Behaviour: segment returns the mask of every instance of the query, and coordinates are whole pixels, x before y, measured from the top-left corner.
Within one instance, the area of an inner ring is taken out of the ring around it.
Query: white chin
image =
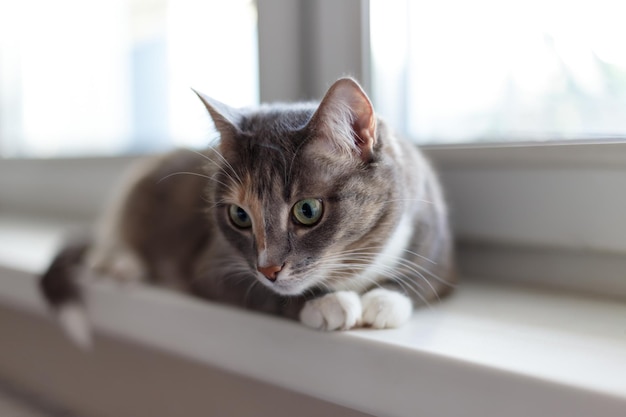
[[[298,296],[302,294],[303,293],[305,289],[301,288],[288,288],[276,287],[272,287],[272,289],[276,292],[281,295],[288,296]]]
[[[276,293],[285,296],[297,296],[302,294],[307,288],[306,286],[294,284],[295,283],[285,282],[288,280],[280,280],[280,276],[276,282],[272,282],[263,276],[261,277],[257,277],[262,284]]]

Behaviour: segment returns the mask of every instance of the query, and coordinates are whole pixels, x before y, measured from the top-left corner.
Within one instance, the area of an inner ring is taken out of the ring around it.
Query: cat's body
[[[333,85],[320,105],[306,104],[266,106],[249,110],[235,110],[201,95],[221,135],[219,146],[200,153],[181,150],[151,159],[139,166],[116,201],[112,204],[82,262],[91,271],[122,280],[146,280],[211,299],[294,318],[311,327],[332,330],[364,325],[380,328],[397,327],[409,318],[413,305],[424,304],[448,291],[453,283],[452,251],[445,204],[437,181],[431,169],[415,146],[395,138],[374,114],[369,100],[354,81],[344,78]],[[44,292],[61,278],[49,271],[42,281]],[[76,293],[55,303],[61,305],[76,298]]]

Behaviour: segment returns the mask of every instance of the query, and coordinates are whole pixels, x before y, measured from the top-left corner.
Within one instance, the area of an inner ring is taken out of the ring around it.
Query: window
[[[509,16],[525,16],[526,23],[550,9],[555,27],[573,16],[585,16],[578,36],[606,31],[619,34],[621,26],[610,22],[620,13],[610,13],[612,4],[598,1],[584,10],[578,1],[571,5],[548,0],[540,7],[536,2],[470,3],[489,18],[478,15],[468,5],[441,0],[448,8],[442,11],[437,2],[390,0],[382,4],[381,0],[358,1],[307,0],[301,3],[288,0],[231,1],[214,10],[215,1],[114,0],[101,7],[125,4],[136,10],[128,15],[142,39],[154,33],[165,33],[172,45],[178,44],[169,20],[181,15],[180,39],[188,41],[189,50],[178,58],[173,47],[166,47],[167,56],[177,56],[166,74],[179,77],[167,89],[167,134],[130,135],[127,142],[99,133],[109,125],[74,136],[74,143],[87,148],[93,142],[102,154],[177,144],[189,147],[190,137],[203,146],[211,133],[193,122],[207,123],[205,112],[187,87],[193,86],[231,105],[254,103],[259,95],[264,101],[320,98],[335,78],[348,74],[359,78],[374,100],[375,109],[397,129],[403,130],[419,141],[504,140],[569,137],[586,139],[610,134],[624,137],[623,127],[607,129],[608,121],[625,122],[613,116],[625,109],[623,83],[616,81],[589,102],[563,101],[553,108],[567,115],[571,108],[579,113],[563,120],[579,121],[582,107],[598,129],[579,129],[577,133],[557,134],[531,119],[519,130],[502,118],[499,130],[480,130],[478,113],[492,118],[503,114],[497,105],[488,107],[485,92],[501,90],[476,87],[467,74],[477,72],[490,58],[489,50],[479,55],[487,61],[435,73],[434,66],[427,72],[432,57],[411,63],[409,51],[419,51],[415,31],[424,30],[434,43],[421,45],[428,50],[451,52],[434,41],[449,33],[464,33],[463,39],[487,39],[497,29],[503,40],[516,38],[505,33],[508,27],[527,27]],[[620,191],[626,181],[626,143],[596,143],[590,144],[544,144],[423,147],[439,172],[445,188],[456,236],[462,241],[509,248],[552,248],[578,252],[624,254],[626,197]],[[56,159],[46,160],[0,160],[0,211],[25,215],[93,218],[102,205],[107,191],[129,158]],[[0,94],[0,145],[5,155],[52,155],[80,153],[62,141],[70,137],[51,128],[49,138],[38,125],[41,143],[18,129],[6,136],[7,127],[21,127],[14,112],[27,107],[26,102],[14,107],[7,99],[7,91],[15,93],[22,84],[9,82],[21,73],[8,52],[15,51],[16,38],[3,36],[9,31],[24,32],[35,24],[14,22],[6,16],[16,16],[17,2],[2,2],[0,13],[2,64]],[[578,267],[581,288],[608,288],[588,278],[600,275],[607,277],[626,294],[622,268],[591,274]],[[595,54],[622,72],[622,51],[608,41],[596,44]],[[198,33],[225,16],[235,16],[250,25],[232,23],[215,38]],[[81,90],[44,85],[50,91],[29,97],[49,96],[56,91],[67,95],[61,104]],[[428,95],[413,88],[427,82],[416,77],[424,72],[437,75],[427,81],[437,86]],[[469,27],[460,16],[467,16],[467,22],[484,22],[492,31],[480,36],[482,26]],[[132,109],[136,99],[125,97],[129,118],[138,119]],[[162,122],[159,118],[145,116],[147,129]],[[437,23],[421,22],[421,29],[409,19],[416,16]],[[549,106],[537,98],[527,110]],[[501,256],[485,255],[489,268]],[[65,128],[80,117],[68,118],[58,126]],[[569,271],[556,285],[573,281]],[[46,4],[40,9],[53,16],[54,7]],[[241,43],[232,32],[249,33]],[[606,15],[606,28],[593,23]],[[439,100],[439,106],[428,110],[428,101]],[[33,0],[18,10],[34,10]],[[572,74],[585,65],[570,64]],[[525,268],[508,268],[524,276]],[[62,0],[57,7],[70,5],[69,0]],[[524,34],[518,36],[522,44],[528,39]],[[454,39],[446,41],[450,49],[455,45]],[[230,95],[238,90],[246,93],[242,96]],[[548,277],[545,282],[555,282],[560,278]],[[258,21],[258,54],[255,42]],[[138,131],[137,121],[128,124]],[[103,47],[101,54],[114,54]],[[454,105],[456,95],[464,99]],[[115,109],[107,102],[99,106]],[[553,268],[542,268],[555,276]],[[97,17],[107,18],[102,10]]]
[[[370,6],[373,88],[376,105],[390,122],[420,143],[442,143],[614,138],[626,136],[626,49],[623,45],[626,28],[621,22],[622,4],[611,0],[578,1],[556,0],[471,0],[398,0],[394,1],[372,0]]]
[[[253,0],[236,0],[225,2],[216,0],[68,0],[26,0],[0,2],[0,156],[19,156],[105,155],[161,149],[174,145],[197,146],[206,144],[210,124],[202,107],[190,88],[211,92],[214,97],[235,105],[254,105],[258,100],[256,9]]]

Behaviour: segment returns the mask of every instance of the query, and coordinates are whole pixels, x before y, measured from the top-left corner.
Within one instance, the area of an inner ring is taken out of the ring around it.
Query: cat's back
[[[126,180],[126,190],[120,197],[118,212],[113,215],[121,240],[144,259],[151,275],[158,277],[164,271],[163,264],[168,263],[166,270],[176,269],[178,275],[187,274],[186,268],[211,236],[213,226],[212,219],[207,210],[207,191],[219,161],[218,156],[212,148],[200,152],[185,150],[177,150],[161,155],[146,158],[133,167]]]

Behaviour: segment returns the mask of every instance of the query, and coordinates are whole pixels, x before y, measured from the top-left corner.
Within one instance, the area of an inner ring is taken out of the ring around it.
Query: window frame
[[[451,207],[451,217],[458,240],[461,269],[469,264],[470,274],[491,274],[502,280],[511,276],[523,281],[530,279],[521,270],[513,270],[514,261],[493,270],[503,250],[513,259],[552,259],[536,265],[552,265],[563,252],[580,254],[576,261],[600,266],[596,273],[611,283],[605,292],[626,297],[626,281],[621,274],[626,247],[626,225],[622,213],[626,213],[626,193],[619,193],[619,184],[626,184],[626,143],[617,139],[613,141],[577,143],[530,143],[450,146],[423,146],[423,150],[438,169]],[[368,42],[368,1],[337,2],[330,0],[258,0],[260,93],[262,101],[287,101],[319,97],[334,79],[343,75],[353,75],[362,81],[366,90],[370,90]],[[0,167],[0,211],[9,214],[73,218],[90,221],[95,218],[122,172],[136,157],[119,157],[3,160]],[[573,274],[576,289],[587,292],[597,292],[597,281],[586,275],[588,270],[565,267],[552,269],[540,280],[542,284],[568,287],[568,278]],[[331,30],[321,23],[338,20],[346,23]],[[534,258],[521,258],[515,254],[528,253],[529,248],[539,253]],[[616,262],[592,262],[605,256]],[[469,253],[473,253],[474,261],[467,262]],[[505,209],[499,209],[497,202],[505,203]]]
[[[588,293],[626,297],[626,282],[623,278],[626,250],[626,224],[621,213],[626,212],[626,195],[602,185],[609,184],[615,187],[626,183],[626,142],[620,138],[601,140],[567,142],[442,145],[429,145],[421,147],[438,170],[450,205],[450,213],[458,244],[459,263],[462,272],[479,276],[572,289]],[[315,76],[314,91],[319,97],[327,86],[319,82],[326,77],[326,82],[347,72],[360,77],[366,90],[371,91],[369,43],[369,1],[334,2],[330,0],[316,0],[293,6],[290,11],[280,9],[281,0],[259,0],[259,17],[265,13],[284,13],[282,21],[297,22],[310,13],[312,22],[298,32],[298,39],[308,36],[308,42],[314,44],[313,53],[307,62],[300,54],[280,48],[280,44],[271,41],[263,43],[263,20],[260,19],[260,55],[267,63],[299,58],[301,68],[308,62],[319,60],[320,51],[331,57],[335,68],[344,68],[332,74],[332,69],[305,75]],[[346,21],[345,30],[351,35],[342,37],[344,43],[328,42],[336,35],[328,36],[322,23],[338,17]],[[283,76],[271,71],[264,71],[261,65],[261,99],[275,98],[263,92],[263,86],[278,84]],[[362,16],[360,25],[350,25],[350,16]],[[360,59],[356,60],[345,50],[359,50]],[[274,33],[275,38],[289,38],[290,32]],[[500,209],[498,202],[505,202],[506,209]],[[282,31],[283,27],[274,25],[273,30]],[[299,98],[293,89],[292,99]],[[304,75],[299,81],[308,80]],[[301,43],[298,50],[307,45]]]

